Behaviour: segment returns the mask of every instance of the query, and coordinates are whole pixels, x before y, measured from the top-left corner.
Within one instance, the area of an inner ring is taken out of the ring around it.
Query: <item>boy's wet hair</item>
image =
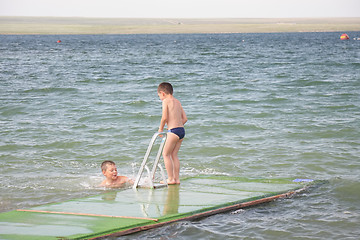
[[[164,83],[159,84],[158,88],[158,92],[162,91],[166,93],[167,94],[171,94],[172,96],[173,92],[173,88],[171,84],[167,82],[162,82]]]
[[[102,161],[101,168],[101,169],[103,172],[107,170],[107,165],[117,165],[112,161],[108,160],[103,162]]]

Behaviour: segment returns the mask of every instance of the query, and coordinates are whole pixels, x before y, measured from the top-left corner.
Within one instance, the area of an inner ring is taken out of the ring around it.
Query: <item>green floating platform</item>
[[[130,189],[114,191],[95,196],[39,206],[33,208],[0,213],[0,239],[19,239],[23,240],[32,239],[100,239],[104,237],[125,235],[158,227],[177,221],[195,219],[271,201],[278,198],[287,197],[312,185],[312,180],[306,179],[250,179],[221,176],[199,176],[181,180],[181,185],[174,185],[167,188],[151,189],[145,189],[141,188],[136,190]]]

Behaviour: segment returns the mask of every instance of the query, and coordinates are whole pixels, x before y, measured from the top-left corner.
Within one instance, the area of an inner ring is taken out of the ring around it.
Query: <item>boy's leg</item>
[[[176,183],[176,184],[180,184],[180,178],[179,174],[180,168],[180,162],[178,157],[178,153],[182,143],[183,139],[180,139],[176,144],[171,155],[172,160],[173,164],[173,167],[174,179]]]
[[[179,137],[175,134],[173,133],[169,133],[167,134],[167,138],[163,151],[163,156],[165,164],[165,167],[167,171],[168,179],[168,184],[175,184],[176,182],[176,180],[174,178],[174,165],[172,157],[172,154],[175,148],[178,141],[179,141]]]

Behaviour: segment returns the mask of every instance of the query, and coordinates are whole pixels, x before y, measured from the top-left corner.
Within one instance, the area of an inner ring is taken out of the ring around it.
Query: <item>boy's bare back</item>
[[[170,129],[180,127],[184,127],[184,118],[185,114],[181,104],[180,101],[171,95],[163,100],[163,107],[162,105],[163,111],[163,116],[167,118],[166,120],[167,126]]]

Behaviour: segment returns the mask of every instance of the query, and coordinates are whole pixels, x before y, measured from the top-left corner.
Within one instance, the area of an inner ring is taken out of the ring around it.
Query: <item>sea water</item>
[[[323,184],[295,197],[240,211],[212,216],[201,220],[175,223],[162,228],[125,237],[131,239],[357,239],[360,235],[360,41],[340,41],[340,33],[273,33],[269,34],[188,34],[166,35],[56,35],[0,36],[0,212],[97,194],[105,191],[97,187],[102,180],[100,165],[103,160],[115,160],[120,174],[135,177],[151,137],[158,130],[161,114],[161,103],[157,95],[157,84],[166,81],[173,83],[175,97],[180,99],[189,119],[186,125],[186,136],[179,154],[181,161],[181,177],[194,176],[201,174],[273,178],[301,178],[327,180]],[[360,36],[360,32],[351,32],[351,38]]]

